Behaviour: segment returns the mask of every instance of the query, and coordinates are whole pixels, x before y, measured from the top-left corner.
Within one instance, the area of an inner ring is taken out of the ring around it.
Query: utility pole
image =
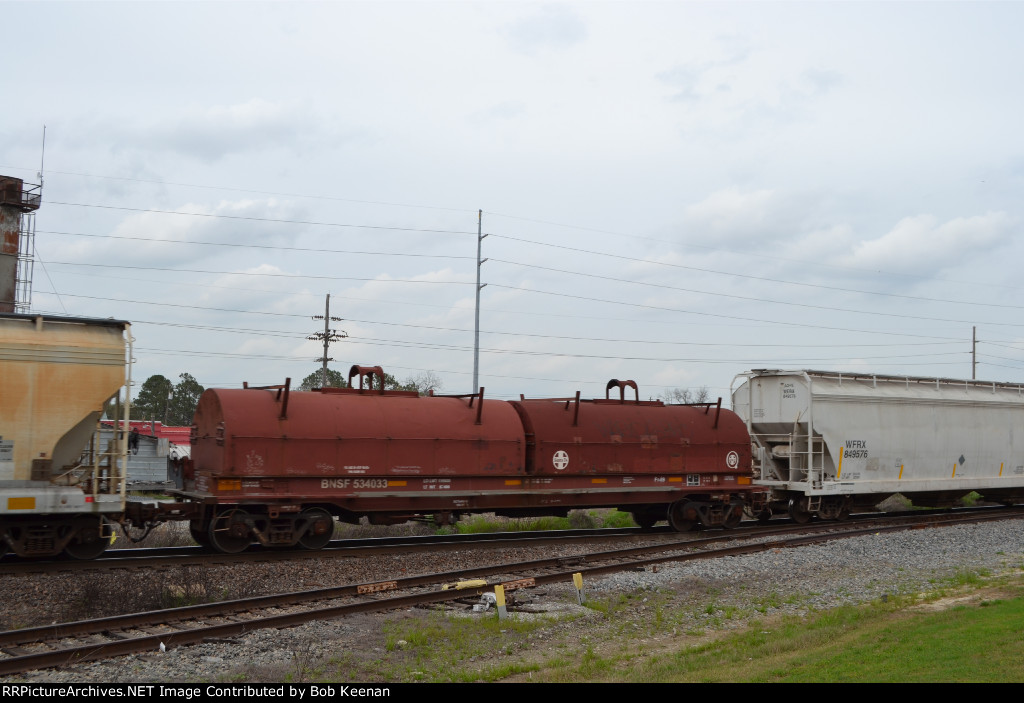
[[[976,380],[976,342],[977,344],[976,335],[976,326],[972,326],[972,380]]]
[[[169,381],[167,395],[167,400],[165,404],[165,409],[162,426],[167,426],[169,409],[169,406],[173,398],[174,387]]]
[[[478,210],[478,240],[476,274],[475,334],[474,349],[473,382],[472,392],[476,393],[479,388],[479,341],[480,319],[480,291],[486,284],[481,285],[481,270],[482,264],[488,259],[481,259],[482,247],[482,239],[489,235],[482,235],[482,210]]]
[[[319,315],[313,316],[313,320],[324,319],[324,331],[315,333],[314,335],[307,337],[308,340],[323,341],[323,356],[313,360],[322,362],[322,367],[321,388],[328,387],[327,368],[328,361],[333,361],[333,358],[328,357],[328,349],[330,344],[348,336],[344,330],[339,333],[335,330],[330,329],[329,324],[333,321],[340,321],[343,319],[336,317],[331,317],[329,311],[329,305],[330,295],[326,294],[325,315],[321,316]]]

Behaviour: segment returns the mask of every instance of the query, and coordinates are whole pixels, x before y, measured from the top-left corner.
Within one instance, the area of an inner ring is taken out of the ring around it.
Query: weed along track
[[[719,534],[710,537],[513,562],[507,561],[449,571],[411,576],[404,575],[354,584],[239,599],[9,631],[0,633],[0,674],[7,675],[43,668],[99,660],[131,653],[155,651],[203,642],[227,640],[257,629],[290,627],[315,620],[329,620],[359,613],[402,609],[476,598],[500,585],[513,596],[516,590],[561,583],[570,588],[576,573],[586,579],[604,574],[645,569],[661,563],[715,559],[720,557],[745,555],[870,534],[932,526],[1021,517],[1018,511],[1004,511],[1000,513],[952,515],[938,521],[934,515],[923,521],[905,517],[882,524],[804,526],[796,536],[771,536],[794,531],[788,525],[746,533]],[[723,541],[744,542],[721,547]],[[513,597],[508,607],[514,609],[517,600]]]

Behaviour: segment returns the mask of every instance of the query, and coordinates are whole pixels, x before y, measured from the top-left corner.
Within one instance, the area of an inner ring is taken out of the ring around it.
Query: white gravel
[[[766,615],[804,612],[877,599],[888,594],[917,593],[960,571],[997,573],[1024,568],[1024,531],[1019,520],[871,535],[798,548],[773,550],[753,555],[658,565],[657,570],[629,571],[586,582],[587,596],[647,589],[672,589],[699,621],[702,603],[756,603]],[[382,651],[382,622],[397,615],[368,615],[314,623],[286,630],[263,630],[240,637],[230,643],[204,644],[39,672],[5,679],[32,682],[214,682],[242,678],[251,681],[279,681],[307,663],[330,657],[334,652],[370,649]],[[466,565],[488,561],[487,552],[473,550],[444,556],[394,557],[371,561],[340,559],[271,565],[217,567],[208,569],[203,580],[226,579],[252,593],[279,591],[281,583],[301,581],[307,588],[443,569],[445,560]],[[5,601],[0,611],[6,627],[28,624],[26,614],[39,611],[38,604],[77,598],[66,576],[3,576]],[[573,590],[570,583],[563,588],[546,588],[536,602],[549,609],[572,608]],[[107,588],[118,589],[118,579],[129,582],[132,589],[140,587],[136,577],[124,575],[106,577]],[[169,570],[156,576],[164,581],[185,578]],[[396,617],[420,617],[421,611],[409,611]],[[742,627],[743,620],[730,620],[726,627]],[[526,553],[514,557],[525,559],[539,556]],[[576,617],[574,627],[586,627]]]

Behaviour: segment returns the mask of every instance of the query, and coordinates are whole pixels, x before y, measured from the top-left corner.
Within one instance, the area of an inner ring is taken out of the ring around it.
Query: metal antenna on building
[[[328,362],[335,359],[328,357],[328,349],[330,344],[348,337],[347,333],[343,329],[340,333],[336,330],[332,330],[329,326],[332,321],[342,321],[342,318],[334,317],[330,317],[329,306],[330,295],[326,294],[325,315],[322,316],[318,315],[312,317],[316,320],[324,319],[324,331],[315,333],[315,334],[306,338],[310,340],[322,341],[324,350],[323,356],[314,360],[323,363],[322,370],[321,387],[328,387],[327,366]]]
[[[38,174],[40,189],[43,185],[44,173],[45,143],[46,126],[44,123],[43,128],[41,155],[40,169]]]

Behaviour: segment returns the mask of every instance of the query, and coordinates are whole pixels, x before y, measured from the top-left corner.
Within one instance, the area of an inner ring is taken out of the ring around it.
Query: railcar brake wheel
[[[210,523],[208,531],[209,543],[214,549],[223,553],[239,553],[245,550],[252,542],[251,531],[248,521],[250,516],[246,511],[239,509],[228,509],[217,514]]]
[[[334,531],[334,518],[326,511],[319,508],[310,508],[303,511],[299,517],[300,521],[305,521],[308,526],[307,530],[299,539],[298,544],[307,550],[320,550],[329,543]]]
[[[69,557],[79,560],[89,560],[97,558],[106,550],[110,543],[110,533],[106,527],[109,523],[102,517],[94,518],[76,519],[76,531],[74,537],[68,542],[63,551]]]

